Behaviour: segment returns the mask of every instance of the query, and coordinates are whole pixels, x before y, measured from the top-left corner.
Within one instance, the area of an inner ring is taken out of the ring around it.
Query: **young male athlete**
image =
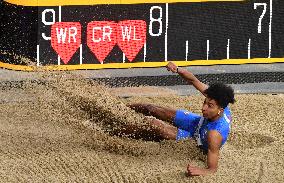
[[[196,139],[198,145],[203,151],[207,153],[207,168],[203,168],[195,167],[189,164],[187,167],[187,171],[190,176],[204,175],[217,172],[217,170],[220,148],[223,146],[227,139],[230,131],[231,115],[228,104],[235,102],[233,89],[229,86],[219,83],[210,85],[209,87],[205,84],[201,82],[190,72],[185,69],[179,68],[173,63],[170,61],[166,67],[168,70],[178,74],[186,80],[190,84],[191,84],[206,97],[202,107],[202,111],[203,117],[185,110],[179,110],[148,104],[132,104],[128,106],[136,111],[147,115],[151,115],[157,118],[151,121],[151,125],[153,132],[165,139],[177,140],[189,138],[193,138]],[[172,122],[173,125],[163,122],[165,121]]]

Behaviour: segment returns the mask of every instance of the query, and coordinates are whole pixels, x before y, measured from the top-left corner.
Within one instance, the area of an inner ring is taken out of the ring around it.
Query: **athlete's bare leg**
[[[149,126],[136,126],[130,125],[128,124],[125,128],[120,130],[119,134],[124,135],[135,138],[141,138],[147,140],[175,140],[176,138],[177,133],[177,129],[175,126],[168,124],[165,122],[161,120],[149,117],[146,117],[149,124]]]
[[[164,121],[173,122],[174,118],[176,114],[176,110],[171,108],[158,106],[151,104],[146,104],[136,103],[138,104],[134,104],[126,105],[129,107],[137,112],[138,112],[142,113],[146,115],[150,115],[155,117],[159,119]]]
[[[176,140],[177,131],[178,131],[177,127],[174,126],[166,123],[164,121],[157,119],[153,119],[150,124],[153,129],[153,131],[154,131],[164,139],[169,140]]]

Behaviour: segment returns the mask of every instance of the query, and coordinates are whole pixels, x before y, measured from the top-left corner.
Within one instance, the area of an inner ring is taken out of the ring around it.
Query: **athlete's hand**
[[[172,62],[168,62],[168,64],[166,66],[167,70],[173,72],[173,73],[177,73],[177,66]]]
[[[211,172],[207,169],[196,167],[189,164],[187,167],[187,171],[189,176],[196,176],[205,175]]]

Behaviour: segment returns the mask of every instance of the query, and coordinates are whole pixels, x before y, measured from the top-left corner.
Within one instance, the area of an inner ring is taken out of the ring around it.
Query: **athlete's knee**
[[[153,119],[151,122],[152,125],[161,127],[162,125],[163,127],[164,122],[160,120],[156,119]]]
[[[175,140],[176,138],[177,131],[176,127],[173,126],[168,124],[163,121],[159,120],[153,120],[152,122],[152,126],[157,130],[160,136],[164,139],[171,140]]]
[[[155,113],[157,109],[157,107],[155,105],[151,104],[145,104],[145,108],[146,108],[148,112],[149,110],[149,113]]]

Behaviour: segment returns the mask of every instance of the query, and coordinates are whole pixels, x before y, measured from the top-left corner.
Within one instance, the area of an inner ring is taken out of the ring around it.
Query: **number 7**
[[[261,28],[262,20],[267,10],[267,3],[254,3],[254,9],[257,9],[258,6],[263,6],[263,11],[259,19],[258,28],[258,33],[260,34],[262,30]]]

